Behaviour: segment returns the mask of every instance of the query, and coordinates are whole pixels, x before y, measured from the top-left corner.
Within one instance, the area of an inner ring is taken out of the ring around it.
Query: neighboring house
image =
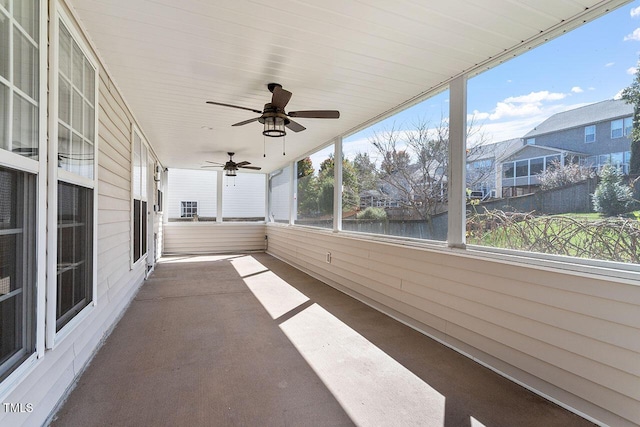
[[[630,157],[630,135],[632,127],[633,106],[621,100],[607,100],[553,115],[529,132],[524,136],[525,148],[501,160],[500,169],[500,179],[501,194],[505,196],[526,194],[532,192],[539,183],[535,175],[545,170],[552,161],[562,158],[563,164],[568,158],[599,169],[606,163],[616,164],[624,173],[628,173]]]
[[[524,143],[521,137],[484,145],[480,145],[469,149],[467,155],[466,178],[467,188],[474,198],[478,198],[485,199],[489,197],[499,197],[500,193],[497,189],[499,184],[498,179],[499,175],[496,171],[499,160],[508,156],[522,147]]]

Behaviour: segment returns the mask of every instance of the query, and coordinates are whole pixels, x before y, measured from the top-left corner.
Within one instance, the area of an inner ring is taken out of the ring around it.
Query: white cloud
[[[545,101],[551,101],[560,100],[566,97],[566,94],[562,93],[555,93],[547,91],[541,91],[537,92],[531,92],[530,94],[513,97],[509,97],[504,100],[505,103],[537,103]]]
[[[585,91],[581,88],[582,87],[577,86],[575,86],[571,88],[571,92],[574,93],[581,93]]]
[[[636,8],[631,9],[630,14],[631,17],[634,18],[640,16],[640,7],[636,7]]]
[[[628,35],[624,37],[623,41],[627,41],[631,40],[640,41],[640,28],[636,28],[633,32],[634,33],[628,34]]]
[[[593,91],[595,90],[595,87],[589,87],[588,90]]]
[[[614,63],[616,62],[610,62],[606,64],[605,63],[605,67],[610,67],[616,64]]]
[[[637,70],[637,68],[635,67],[631,67],[626,70],[627,74],[632,75],[636,74]]]

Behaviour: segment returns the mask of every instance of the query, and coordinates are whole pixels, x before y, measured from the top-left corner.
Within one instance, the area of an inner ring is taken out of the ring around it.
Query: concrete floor
[[[584,426],[593,424],[545,400],[421,334],[266,254],[225,256],[192,256],[164,258],[131,305],[51,423],[55,426],[333,426],[354,425],[385,426]]]

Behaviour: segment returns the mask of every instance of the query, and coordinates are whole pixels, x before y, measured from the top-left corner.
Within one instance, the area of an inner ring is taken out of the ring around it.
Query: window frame
[[[584,143],[592,143],[596,142],[596,126],[597,125],[593,124],[592,125],[588,125],[584,127]],[[592,140],[588,137],[592,135]],[[592,128],[593,132],[589,132]]]
[[[190,200],[182,201],[181,199],[180,204],[180,218],[192,218],[197,217],[198,213],[198,201]],[[186,213],[188,209],[190,212]],[[189,204],[189,206],[186,205]]]
[[[620,119],[612,120],[611,123],[611,131],[610,135],[611,139],[618,139],[623,137],[624,135],[624,121],[621,117]],[[619,131],[619,135],[615,136],[613,132]],[[617,125],[619,122],[619,128]]]
[[[36,25],[38,29],[37,46],[38,71],[35,77],[39,84],[37,93],[38,99],[36,120],[38,125],[38,135],[36,136],[39,152],[38,161],[0,148],[0,165],[23,172],[30,173],[36,176],[35,221],[35,267],[35,282],[32,290],[36,305],[31,320],[35,325],[35,351],[24,360],[12,368],[10,373],[0,382],[0,396],[5,395],[15,388],[28,370],[32,368],[45,351],[46,324],[45,320],[46,316],[47,238],[47,155],[47,106],[50,99],[47,86],[48,78],[47,69],[40,64],[46,64],[49,53],[47,48],[48,38],[48,1],[40,0],[37,5],[38,19]],[[13,108],[9,107],[9,133],[13,122],[12,114]],[[10,20],[16,20],[8,10]],[[13,46],[12,39],[9,46]],[[13,66],[9,72],[13,73]],[[10,34],[14,33],[10,28]],[[8,83],[7,79],[3,80]]]
[[[149,253],[149,228],[148,224],[149,220],[149,172],[151,153],[150,147],[144,135],[136,125],[132,123],[130,136],[131,148],[131,169],[130,182],[131,194],[130,217],[130,269],[139,264],[146,263]],[[140,188],[136,190],[136,155],[135,151],[136,139],[136,135],[140,140],[140,151],[139,155],[140,167]],[[138,201],[140,206],[138,208],[140,217],[136,219],[136,201]],[[140,249],[140,255],[136,260],[136,247]],[[138,236],[140,240],[136,241],[136,229]],[[147,154],[144,158],[142,154]],[[139,194],[135,192],[139,189]],[[137,242],[140,246],[135,246]]]
[[[99,89],[100,71],[97,59],[80,30],[76,27],[73,15],[61,3],[57,3],[51,14],[51,24],[49,28],[50,47],[49,52],[49,79],[51,90],[49,101],[50,120],[47,125],[51,143],[48,153],[49,165],[58,165],[58,130],[59,110],[58,106],[59,88],[59,44],[60,24],[64,26],[78,46],[84,58],[94,70],[93,91],[94,108],[93,115],[93,178],[82,176],[55,166],[48,168],[49,185],[48,190],[49,209],[47,221],[51,230],[58,228],[58,185],[60,181],[70,184],[88,188],[92,197],[92,237],[91,284],[91,301],[68,321],[61,329],[57,331],[57,238],[50,237],[47,242],[48,254],[47,268],[46,337],[46,348],[53,349],[76,329],[87,317],[98,303],[97,282],[98,190],[99,126],[98,114],[99,110]],[[87,117],[83,113],[83,120]]]

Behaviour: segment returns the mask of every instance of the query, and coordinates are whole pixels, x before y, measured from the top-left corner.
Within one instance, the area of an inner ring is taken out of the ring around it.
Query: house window
[[[544,158],[540,157],[541,158],[535,158],[530,160],[530,175],[533,176],[537,175],[543,172],[544,168]]]
[[[529,145],[535,145],[535,138],[530,138],[526,139],[526,144]]]
[[[148,191],[147,186],[148,182],[147,178],[148,174],[148,149],[137,130],[134,127],[133,136],[133,148],[132,146],[133,155],[132,175],[133,213],[132,260],[134,264],[147,253],[147,195]]]
[[[64,19],[58,19],[58,58],[57,81],[58,86],[57,149],[58,167],[57,172],[57,232],[56,259],[55,332],[59,331],[93,301],[95,278],[94,263],[95,259],[94,246],[95,233],[94,202],[96,185],[95,172],[96,135],[97,71],[94,58],[90,58],[74,36],[73,28],[66,25]]]
[[[623,119],[619,119],[617,120],[613,120],[611,123],[611,139],[621,138],[623,135]]]
[[[514,167],[514,163],[512,162],[508,162],[510,163],[504,163],[502,167],[503,171],[503,177],[506,178],[514,178],[514,171],[515,173]]]
[[[624,132],[624,136],[630,136],[633,128],[633,119],[632,117],[628,117],[623,119]]]
[[[181,212],[180,216],[183,218],[192,218],[198,215],[198,202],[196,201],[181,201]]]
[[[95,69],[72,36],[70,32],[61,21],[59,35],[58,105],[58,166],[62,169],[87,178],[92,179],[94,175],[95,107]]]
[[[14,2],[13,7],[5,0],[0,8],[0,156],[3,164],[0,168],[0,382],[35,352],[36,332],[36,264],[39,260],[36,254],[36,235],[38,231],[44,232],[44,227],[36,224],[37,211],[42,207],[37,205],[37,190],[39,163],[39,146],[40,134],[39,119],[41,115],[40,81],[41,69],[39,61],[41,35],[39,31],[41,20],[46,19],[40,15],[40,1]],[[29,160],[13,156],[7,152],[23,156]]]
[[[59,182],[58,187],[57,274],[56,330],[59,330],[92,301],[93,285],[93,190],[88,188],[63,182]]]
[[[35,160],[39,158],[38,145],[39,129],[38,125],[39,113],[39,42],[39,2],[31,1],[23,5],[15,4],[12,15],[8,6],[0,10],[0,148]]]
[[[524,161],[520,161],[516,162],[516,177],[527,177],[529,174],[529,169],[528,160],[522,160]]]
[[[585,143],[590,143],[595,142],[596,136],[596,127],[595,125],[585,126]]]
[[[36,175],[11,169],[0,167],[0,337],[0,380],[5,378],[10,372],[35,351],[35,259]]]

